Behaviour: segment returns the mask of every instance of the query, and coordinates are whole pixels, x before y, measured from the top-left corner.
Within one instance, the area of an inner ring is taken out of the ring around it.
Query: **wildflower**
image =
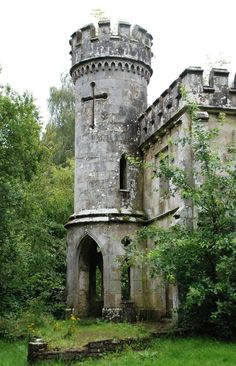
[[[73,314],[70,316],[70,320],[74,321],[79,320],[80,320],[79,317],[78,317]]]

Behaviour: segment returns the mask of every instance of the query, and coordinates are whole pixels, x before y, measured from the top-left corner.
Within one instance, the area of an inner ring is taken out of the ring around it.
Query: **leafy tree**
[[[153,275],[162,274],[164,281],[177,285],[179,289],[180,304],[179,311],[179,321],[181,325],[195,330],[208,332],[227,337],[236,333],[235,315],[236,311],[236,184],[235,157],[235,147],[228,147],[227,156],[223,157],[216,144],[220,129],[207,129],[197,118],[197,106],[190,103],[189,112],[192,118],[192,135],[176,142],[181,145],[190,147],[194,158],[194,163],[191,170],[187,172],[173,165],[173,159],[163,159],[160,166],[156,173],[157,177],[164,177],[170,179],[170,194],[175,195],[177,191],[184,200],[191,200],[197,213],[197,224],[192,227],[179,224],[167,229],[160,228],[156,226],[147,226],[139,231],[136,238],[131,245],[127,247],[127,255],[131,264],[138,263],[148,263]],[[153,242],[153,249],[148,252],[140,252],[140,243],[147,240]]]
[[[65,230],[64,225],[72,211],[73,191],[73,160],[64,160],[64,165],[55,165],[51,148],[55,143],[59,151],[57,142],[63,136],[57,130],[52,140],[47,135],[47,146],[40,138],[40,123],[37,109],[30,94],[26,93],[22,95],[16,93],[9,87],[4,87],[0,95],[0,192],[1,196],[0,209],[1,230],[0,237],[0,316],[19,312],[29,306],[34,306],[35,302],[42,305],[43,309],[59,316],[64,308],[65,272]],[[55,109],[54,115],[58,114]]]
[[[30,184],[25,194],[25,214],[23,219],[26,224],[24,235],[32,254],[28,261],[30,276],[27,282],[27,294],[30,301],[36,298],[41,301],[45,309],[57,316],[62,315],[65,305],[66,243],[65,236],[66,232],[64,225],[72,211],[73,195],[73,160],[67,162],[67,167],[44,164],[41,165],[40,170],[35,178]]]
[[[36,173],[38,165],[42,155],[42,150],[40,142],[40,126],[37,108],[35,107],[32,96],[27,93],[19,95],[8,86],[1,89],[0,98],[0,194],[1,198],[0,207],[0,220],[1,224],[0,245],[0,293],[1,311],[14,304],[20,291],[19,284],[21,282],[26,265],[26,259],[25,254],[21,245],[21,235],[18,229],[18,219],[23,211],[24,193],[24,189]]]
[[[46,127],[46,130],[43,136],[43,143],[50,149],[52,160],[55,164],[66,164],[66,161],[74,156],[74,137],[75,105],[75,101],[72,82],[68,74],[61,77],[61,87],[59,88],[54,87],[50,88],[50,96],[48,102],[50,116],[50,120]]]

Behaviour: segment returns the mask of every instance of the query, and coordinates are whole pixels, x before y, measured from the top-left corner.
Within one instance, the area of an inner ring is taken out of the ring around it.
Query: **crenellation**
[[[96,30],[94,25],[92,24],[93,23],[89,24],[81,28],[80,30],[82,34],[81,44],[82,43],[87,43],[91,41],[91,38],[94,38],[96,34]]]
[[[104,21],[99,21],[98,24],[98,39],[102,41],[105,40],[109,40],[111,35],[111,27],[109,19]]]
[[[82,39],[82,32],[81,31],[77,31],[76,33],[75,42],[76,40],[76,45],[79,45],[81,43]]]
[[[79,30],[78,30],[71,35],[71,40],[70,38],[69,43],[72,47],[72,49],[73,49],[80,44],[81,44],[82,38],[82,32]]]
[[[232,85],[229,89],[229,97],[232,103],[232,105],[236,105],[236,73],[232,84]]]
[[[72,59],[72,67],[71,72],[73,73],[74,69],[79,67],[86,62],[97,59],[103,59],[107,58],[132,60],[139,65],[139,70],[135,64],[133,71],[134,70],[142,74],[148,82],[152,73],[151,65],[152,51],[151,53],[152,36],[145,30],[139,26],[134,26],[131,33],[131,27],[129,23],[125,22],[119,22],[117,34],[113,34],[111,31],[110,21],[107,20],[98,22],[98,27],[97,31],[93,24],[90,24],[73,33],[70,40]],[[73,75],[73,79],[75,79],[76,75],[81,73],[80,72]]]
[[[236,72],[234,76],[233,84],[232,88],[235,89],[236,89]]]
[[[205,86],[203,76],[204,70],[199,67],[189,67],[183,71],[177,79],[162,93],[160,97],[156,99],[146,112],[141,115],[138,120],[141,127],[141,134],[140,143],[142,144],[154,133],[168,121],[186,105],[188,100],[195,102],[200,106],[223,107],[236,107],[236,87],[228,87],[229,71],[226,69],[213,68],[209,75],[209,84]],[[183,98],[181,94],[181,86],[187,94],[187,98]],[[156,120],[154,124],[150,123],[153,119]],[[234,86],[236,81],[234,80]]]
[[[213,88],[217,91],[221,91],[223,87],[228,87],[228,81],[229,71],[226,69],[224,69],[212,68],[209,75],[209,86]]]
[[[147,31],[143,28],[138,25],[135,25],[132,30],[132,38],[144,44],[145,44],[146,41],[146,37]]]
[[[146,35],[145,42],[147,46],[151,48],[153,43],[152,40],[153,42],[153,38],[151,34],[147,32]]]
[[[231,105],[232,104],[232,100],[230,100],[229,93],[229,86],[228,88],[229,80],[229,71],[226,69],[212,68],[209,75],[209,86],[204,86],[203,89],[204,93],[208,93],[208,100],[204,100],[201,95],[199,95],[199,99],[203,100],[203,102],[213,106],[224,106],[226,107]]]
[[[130,37],[130,30],[131,26],[130,23],[126,22],[122,22],[124,21],[118,23],[118,34],[122,39],[122,37],[125,38],[129,39]]]

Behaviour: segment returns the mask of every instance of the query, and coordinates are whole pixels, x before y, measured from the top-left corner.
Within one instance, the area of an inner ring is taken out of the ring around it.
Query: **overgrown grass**
[[[79,348],[91,341],[109,339],[117,339],[131,337],[142,337],[149,334],[149,330],[140,323],[136,324],[119,323],[115,324],[106,322],[98,319],[89,319],[81,320],[77,319],[65,320],[56,320],[51,316],[39,313],[38,316],[32,313],[26,313],[23,316],[18,318],[14,317],[2,318],[0,320],[0,337],[2,337],[10,340],[27,339],[33,336],[41,337],[47,342],[50,349],[55,347],[64,349],[65,348]]]
[[[109,323],[95,319],[87,320],[64,320],[57,321],[53,319],[49,319],[42,327],[36,327],[32,329],[32,333],[46,340],[50,349],[57,347],[62,349],[69,348],[79,348],[85,345],[86,343],[97,340],[112,339],[118,339],[130,337],[143,337],[149,334],[148,330],[141,324],[113,323]]]
[[[74,366],[84,365],[85,366],[136,366],[140,365],[145,366],[225,366],[236,366],[236,343],[226,343],[203,338],[186,338],[184,339],[156,339],[146,350],[140,351],[128,349],[121,353],[112,354],[101,359],[89,360],[75,363]],[[4,341],[0,341],[0,366],[26,366],[26,346],[25,342],[19,342],[9,343]],[[41,363],[41,365],[60,366],[64,366],[64,363],[58,361],[49,363]]]

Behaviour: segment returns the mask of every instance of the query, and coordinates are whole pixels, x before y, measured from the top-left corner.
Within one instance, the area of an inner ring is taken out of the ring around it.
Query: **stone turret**
[[[130,24],[119,22],[117,35],[111,34],[109,21],[98,22],[98,29],[97,34],[93,24],[83,27],[72,35],[70,43],[71,47],[72,63],[71,74],[75,84],[76,94],[76,142],[75,146],[76,164],[75,197],[75,215],[82,214],[120,213],[125,209],[125,214],[141,212],[141,185],[136,171],[132,167],[124,173],[125,177],[120,178],[120,163],[122,156],[133,154],[137,150],[139,129],[135,119],[147,106],[147,86],[152,72],[151,67],[151,36],[142,28],[136,25],[130,32]]]
[[[137,168],[128,163],[127,156],[136,154],[138,150],[140,130],[137,118],[147,107],[147,85],[152,74],[151,63],[152,51],[151,53],[152,37],[144,29],[136,25],[131,29],[130,24],[121,21],[118,25],[118,31],[116,35],[112,34],[109,21],[100,21],[97,31],[92,23],[73,33],[70,40],[72,61],[71,75],[75,84],[76,106],[75,139],[75,190],[74,213],[67,224],[68,234],[68,306],[73,308],[82,315],[87,315],[96,308],[96,267],[102,274],[102,290],[101,301],[104,308],[104,314],[121,308],[121,280],[120,267],[116,258],[124,253],[124,249],[121,243],[121,238],[136,231],[143,217],[142,206],[142,178]],[[134,303],[141,299],[141,274],[133,276],[134,280],[131,291],[130,297]],[[135,288],[139,288],[139,293]]]

